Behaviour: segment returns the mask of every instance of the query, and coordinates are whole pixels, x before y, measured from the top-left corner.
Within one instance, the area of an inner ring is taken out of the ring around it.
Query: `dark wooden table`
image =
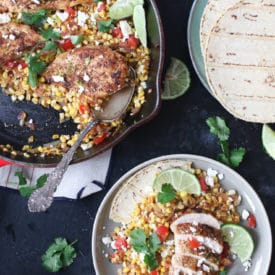
[[[30,214],[27,209],[27,200],[21,197],[17,192],[1,189],[0,194],[0,275],[39,275],[50,274],[42,268],[40,257],[45,250],[55,237],[61,236],[71,241],[77,239],[78,256],[72,266],[59,274],[84,275],[94,274],[91,251],[91,236],[93,222],[99,205],[111,185],[124,173],[143,161],[162,155],[177,153],[190,153],[215,158],[219,151],[215,137],[211,135],[205,122],[208,117],[218,115],[224,118],[231,130],[230,143],[234,146],[244,146],[247,150],[247,154],[243,162],[237,170],[241,175],[249,181],[265,205],[274,232],[275,229],[275,183],[274,174],[275,162],[264,151],[261,141],[261,125],[257,124],[244,122],[233,117],[207,92],[198,79],[192,67],[187,46],[186,32],[189,13],[193,0],[159,0],[158,4],[163,22],[166,39],[166,67],[171,56],[182,59],[190,68],[192,76],[192,85],[186,95],[176,100],[163,103],[161,111],[157,118],[148,124],[136,130],[114,149],[111,164],[106,190],[79,201],[56,201],[47,213],[39,214]],[[270,274],[275,274],[275,259],[270,268]]]

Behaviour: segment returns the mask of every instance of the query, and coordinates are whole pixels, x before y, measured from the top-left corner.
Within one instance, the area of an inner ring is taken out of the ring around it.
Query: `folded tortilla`
[[[153,190],[153,183],[155,178],[157,174],[164,170],[171,168],[180,168],[192,172],[194,171],[191,167],[191,162],[177,159],[172,159],[170,160],[165,160],[154,163],[147,166],[138,171],[127,180],[121,187],[115,196],[113,200],[111,205],[109,217],[114,221],[120,223],[127,223],[131,221],[131,214],[134,209],[136,204],[141,202],[143,198],[147,196],[152,194]]]

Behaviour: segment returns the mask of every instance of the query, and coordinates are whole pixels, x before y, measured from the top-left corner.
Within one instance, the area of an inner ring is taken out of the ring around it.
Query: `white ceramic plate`
[[[110,274],[117,274],[118,265],[111,264],[105,254],[109,252],[106,247],[101,241],[103,237],[111,233],[113,229],[117,224],[108,218],[111,204],[114,197],[117,192],[127,179],[141,169],[150,164],[164,160],[174,159],[187,160],[192,162],[193,166],[205,170],[210,167],[224,175],[224,179],[220,182],[226,190],[233,189],[237,190],[242,197],[242,202],[238,209],[242,212],[242,209],[247,209],[255,215],[257,222],[257,227],[253,230],[248,229],[251,233],[255,243],[255,250],[252,259],[252,266],[247,273],[250,275],[267,275],[271,259],[272,241],[271,230],[269,220],[263,205],[259,198],[248,182],[233,170],[222,164],[214,160],[205,157],[193,155],[177,154],[179,155],[172,155],[164,156],[147,161],[135,167],[122,176],[114,185],[106,195],[99,208],[94,222],[92,238],[92,253],[93,263],[97,274],[103,275]],[[230,275],[238,275],[245,274],[244,267],[237,260],[230,269],[227,274]]]

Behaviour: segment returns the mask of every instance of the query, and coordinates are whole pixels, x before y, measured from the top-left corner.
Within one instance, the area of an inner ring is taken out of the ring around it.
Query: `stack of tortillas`
[[[236,117],[247,121],[265,123],[275,122],[275,0],[209,0],[204,12],[201,23],[201,48],[205,63],[205,67],[208,83],[214,95],[225,108]]]

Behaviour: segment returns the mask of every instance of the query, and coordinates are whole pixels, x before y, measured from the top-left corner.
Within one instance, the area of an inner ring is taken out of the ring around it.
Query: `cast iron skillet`
[[[24,144],[28,144],[28,137],[32,135],[36,137],[33,145],[37,146],[52,142],[51,138],[54,133],[63,134],[72,134],[76,130],[76,126],[71,120],[60,124],[58,112],[52,109],[47,109],[39,105],[36,105],[30,102],[12,102],[10,97],[6,96],[2,91],[0,86],[0,144],[11,144],[16,150],[20,150]],[[129,134],[135,128],[147,122],[157,115],[160,108],[161,100],[160,95],[161,77],[164,60],[164,37],[162,24],[158,9],[154,0],[146,0],[145,4],[147,24],[148,39],[151,56],[151,62],[148,83],[148,87],[154,91],[146,96],[146,101],[138,115],[133,117],[126,117],[124,125],[118,134],[100,145],[85,151],[79,149],[75,154],[72,163],[76,163],[90,158],[114,146]],[[34,156],[27,158],[20,156],[14,156],[4,153],[0,149],[0,158],[18,164],[39,167],[50,167],[54,166],[60,161],[61,157],[57,156],[46,157]],[[19,126],[18,115],[22,110],[28,114],[28,119],[33,119],[36,125],[36,129],[32,130],[27,127],[23,127]]]

